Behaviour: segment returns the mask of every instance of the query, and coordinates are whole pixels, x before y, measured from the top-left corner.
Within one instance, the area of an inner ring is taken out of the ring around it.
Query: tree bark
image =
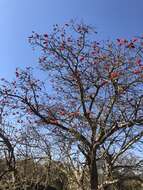
[[[90,166],[90,189],[93,190],[98,190],[98,173],[97,169],[96,156],[96,151],[92,151],[91,155]]]

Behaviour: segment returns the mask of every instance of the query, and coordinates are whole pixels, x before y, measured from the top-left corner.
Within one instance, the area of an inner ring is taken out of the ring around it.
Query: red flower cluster
[[[52,124],[59,124],[59,121],[55,119],[51,119],[50,122]]]
[[[115,72],[117,71],[113,72],[110,74],[110,79],[114,79],[119,77],[119,72]]]
[[[137,38],[133,38],[132,41],[134,43],[138,41],[138,39]]]
[[[81,62],[84,61],[85,58],[83,57],[85,56],[81,56],[80,60]]]
[[[131,43],[128,43],[127,48],[131,49],[134,48],[135,48],[135,46],[133,42],[129,42]]]
[[[133,71],[133,74],[140,74],[141,72],[141,70],[137,69]]]
[[[142,66],[141,63],[141,59],[137,58],[136,63],[137,65]]]

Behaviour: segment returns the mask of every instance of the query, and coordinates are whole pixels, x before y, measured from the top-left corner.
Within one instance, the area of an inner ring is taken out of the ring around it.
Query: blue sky
[[[105,39],[115,39],[119,37],[126,37],[130,38],[134,36],[143,34],[143,0],[0,0],[0,67],[0,78],[4,77],[8,78],[12,78],[14,75],[14,71],[16,67],[37,66],[36,52],[33,52],[27,41],[27,37],[30,36],[32,31],[42,32],[51,31],[52,25],[57,23],[60,24],[64,23],[68,21],[72,18],[78,19],[79,21],[83,19],[86,23],[94,25],[96,27],[99,34],[96,36]]]

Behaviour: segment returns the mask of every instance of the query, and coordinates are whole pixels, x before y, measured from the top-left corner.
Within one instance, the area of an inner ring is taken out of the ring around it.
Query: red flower
[[[65,49],[64,45],[62,44],[59,49],[62,51]]]
[[[135,48],[135,46],[133,42],[130,42],[127,46],[127,48],[131,49],[134,48]]]
[[[51,122],[49,123],[54,124],[59,124],[58,120],[54,119],[53,119],[49,121]]]
[[[84,59],[84,58],[83,55],[80,59],[81,63]]]
[[[75,117],[80,115],[80,112],[78,111],[74,112],[69,113],[70,118],[71,116]]]
[[[133,74],[140,74],[142,72],[138,69],[137,69],[133,71]]]
[[[92,51],[91,53],[92,55],[96,55],[97,54],[96,51]]]
[[[137,38],[133,38],[132,41],[133,43],[138,41],[138,39]]]
[[[59,113],[64,116],[66,114],[64,113],[66,112],[62,111]]]
[[[119,72],[112,72],[110,75],[110,79],[114,79],[119,77]]]
[[[108,71],[110,69],[110,65],[109,64],[105,64],[107,65],[104,65],[104,69]]]
[[[96,65],[98,63],[95,61],[93,61],[92,64]]]
[[[136,61],[136,64],[140,66],[141,66],[141,59],[138,58]]]

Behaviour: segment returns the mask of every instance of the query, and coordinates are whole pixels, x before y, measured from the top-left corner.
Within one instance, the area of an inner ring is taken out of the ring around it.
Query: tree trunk
[[[90,167],[90,189],[93,190],[98,190],[98,173],[97,169],[96,156],[96,151],[92,151],[91,156],[90,165],[89,169]]]

